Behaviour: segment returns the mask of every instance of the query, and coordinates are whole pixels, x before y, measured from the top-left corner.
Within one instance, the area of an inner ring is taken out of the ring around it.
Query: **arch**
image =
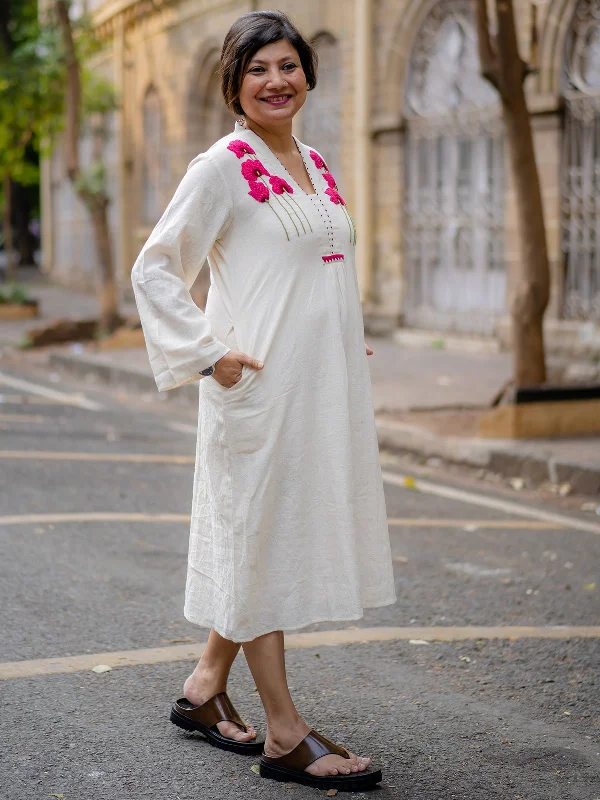
[[[158,91],[154,85],[150,84],[145,91],[142,107],[142,134],[143,138],[142,157],[142,197],[141,210],[144,223],[153,224],[159,219],[164,209],[164,194],[168,185],[169,175],[168,151],[165,142],[164,119],[160,97]]]
[[[339,42],[331,33],[323,31],[312,37],[312,44],[318,54],[319,68],[317,85],[308,95],[302,113],[302,139],[323,154],[333,175],[340,184],[341,177],[340,148],[341,122],[341,58]]]
[[[388,51],[384,56],[384,64],[382,68],[382,75],[395,76],[396,80],[383,81],[379,112],[387,117],[396,118],[400,122],[404,114],[405,96],[403,89],[405,85],[407,72],[414,41],[427,17],[440,0],[408,0],[407,5],[397,4],[396,20],[385,25],[390,32],[389,38],[390,42]]]
[[[204,43],[195,60],[189,78],[186,114],[186,137],[190,161],[197,154],[206,150],[221,137],[231,132],[234,122],[233,116],[225,105],[221,94],[218,70],[220,59],[220,50],[216,41],[210,40]]]
[[[473,11],[470,0],[447,0],[432,4],[413,40],[410,55],[404,66],[403,85],[405,172],[404,235],[407,291],[404,317],[413,326],[492,334],[497,317],[503,312],[505,299],[504,240],[504,149],[498,94],[481,76]]]
[[[539,59],[539,75],[538,88],[540,92],[553,94],[557,102],[560,97],[566,40],[568,35],[577,0],[550,0],[540,34]]]

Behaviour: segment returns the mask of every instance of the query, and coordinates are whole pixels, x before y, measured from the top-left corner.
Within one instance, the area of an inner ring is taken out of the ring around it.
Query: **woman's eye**
[[[283,66],[285,67],[282,69],[289,71],[296,68],[296,65],[292,63],[290,63]]]

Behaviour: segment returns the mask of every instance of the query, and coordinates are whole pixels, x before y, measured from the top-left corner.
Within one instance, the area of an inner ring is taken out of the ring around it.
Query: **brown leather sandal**
[[[223,736],[218,729],[217,723],[223,721],[233,722],[246,732],[247,728],[225,691],[216,695],[200,706],[194,706],[185,698],[179,699],[172,707],[170,717],[172,723],[187,731],[197,731],[203,734],[212,746],[241,754],[256,754],[262,752],[264,743],[255,741],[243,742]]]
[[[285,782],[294,782],[320,789],[336,789],[340,791],[361,791],[373,787],[382,780],[382,774],[380,770],[368,770],[345,775],[327,776],[315,776],[305,771],[306,767],[321,757],[330,754],[342,755],[345,759],[350,757],[349,753],[343,748],[330,741],[312,729],[304,740],[297,745],[290,753],[278,758],[274,758],[263,755],[259,767],[261,776]]]

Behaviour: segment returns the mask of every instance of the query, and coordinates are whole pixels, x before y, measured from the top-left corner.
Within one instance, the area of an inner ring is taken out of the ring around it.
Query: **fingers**
[[[239,362],[253,369],[258,370],[262,369],[264,365],[263,363],[256,359],[251,358],[251,357],[244,353],[238,353],[237,358]]]

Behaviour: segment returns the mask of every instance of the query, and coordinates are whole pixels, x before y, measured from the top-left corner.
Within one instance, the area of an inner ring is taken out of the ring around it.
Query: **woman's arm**
[[[212,365],[231,349],[214,337],[207,316],[194,304],[189,291],[216,240],[223,235],[231,221],[233,211],[231,194],[218,169],[204,153],[191,165],[178,187],[170,203],[145,244],[132,269],[131,278],[151,365],[159,391],[165,391],[201,378],[200,371]]]

